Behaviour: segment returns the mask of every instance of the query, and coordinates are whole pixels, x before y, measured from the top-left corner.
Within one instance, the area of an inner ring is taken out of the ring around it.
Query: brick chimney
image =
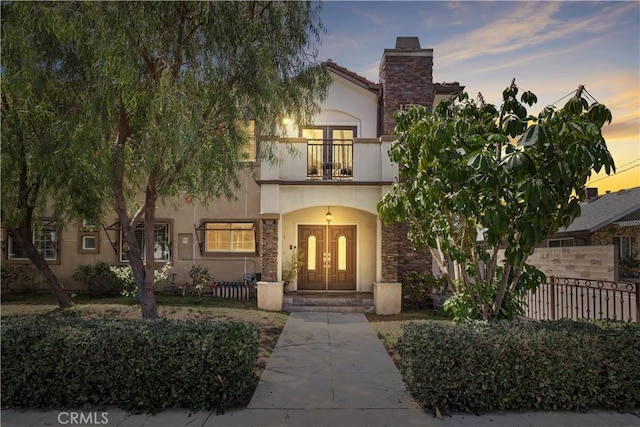
[[[418,37],[397,37],[395,49],[385,49],[380,64],[379,75],[382,86],[380,129],[380,135],[391,135],[395,126],[393,116],[394,112],[411,104],[417,104],[432,108],[433,102],[433,49],[421,49]]]
[[[433,107],[434,89],[432,74],[433,62],[433,49],[421,49],[418,37],[397,37],[395,49],[385,49],[380,64],[379,74],[382,87],[382,95],[380,103],[379,135],[391,135],[395,127],[394,112],[412,104],[422,105],[429,108]],[[382,270],[381,274],[383,282],[397,282],[412,271],[432,271],[432,259],[428,249],[414,250],[412,244],[407,237],[410,226],[406,223],[396,223],[383,227],[381,247],[382,259]]]
[[[591,201],[597,198],[598,198],[598,188],[596,187],[588,187],[585,189],[586,195],[585,193],[587,201]]]

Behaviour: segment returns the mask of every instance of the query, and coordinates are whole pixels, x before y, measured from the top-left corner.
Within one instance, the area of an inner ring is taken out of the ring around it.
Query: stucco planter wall
[[[268,311],[282,311],[284,294],[283,289],[283,282],[257,282],[257,293],[258,309]]]
[[[398,314],[401,312],[402,292],[401,283],[395,282],[391,282],[387,283],[373,283],[373,292],[375,311],[377,315],[389,315]]]

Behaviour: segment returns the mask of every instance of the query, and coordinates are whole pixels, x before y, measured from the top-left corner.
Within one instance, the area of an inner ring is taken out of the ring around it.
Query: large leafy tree
[[[95,156],[101,141],[94,136],[95,117],[85,109],[87,76],[79,59],[81,49],[60,39],[52,32],[43,9],[30,4],[6,3],[2,3],[2,61],[0,66],[2,82],[1,107],[2,122],[1,145],[2,176],[1,209],[2,222],[8,234],[24,252],[49,285],[60,307],[68,307],[73,304],[42,254],[34,244],[33,235],[45,236],[55,242],[55,237],[45,234],[39,218],[46,216],[55,221],[58,232],[72,219],[85,218],[97,219],[104,194],[101,178],[100,158]]]
[[[301,123],[307,122],[316,112],[330,82],[326,71],[316,63],[314,47],[324,30],[319,18],[319,5],[309,2],[132,2],[58,3],[46,6],[53,15],[55,33],[76,45],[89,48],[83,59],[86,72],[90,74],[92,95],[89,109],[98,112],[105,125],[96,127],[104,141],[102,154],[110,163],[110,187],[128,258],[136,279],[143,318],[158,317],[153,288],[154,272],[154,222],[157,202],[184,190],[203,201],[231,195],[238,184],[241,150],[247,143],[246,122],[254,121],[260,134],[276,135],[278,121],[286,115]],[[145,245],[141,248],[133,232],[141,220],[144,224]]]
[[[525,263],[535,246],[562,227],[567,226],[580,214],[580,201],[584,200],[585,186],[592,171],[616,169],[601,132],[603,125],[613,120],[610,111],[602,104],[588,102],[584,88],[580,87],[562,108],[546,107],[536,116],[529,115],[526,109],[538,101],[532,92],[524,92],[518,100],[519,89],[514,81],[503,93],[503,102],[500,108],[484,102],[481,95],[473,101],[464,92],[455,99],[442,102],[432,112],[423,107],[414,107],[396,114],[398,140],[390,148],[390,159],[400,164],[399,178],[377,206],[384,221],[408,221],[410,225],[409,237],[416,247],[428,246],[438,267],[455,294],[447,304],[458,318],[477,318],[492,320],[520,313],[522,308],[520,297],[525,290],[533,288],[544,279],[544,274]],[[455,261],[458,271],[449,271],[448,260]],[[482,245],[478,245],[478,233],[482,233]],[[500,261],[500,249],[504,249],[504,260]]]

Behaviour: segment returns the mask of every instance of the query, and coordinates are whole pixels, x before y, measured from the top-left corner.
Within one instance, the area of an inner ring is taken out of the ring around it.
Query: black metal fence
[[[547,282],[525,296],[527,307],[525,314],[528,317],[541,320],[552,320],[564,318],[574,319],[613,320],[632,322],[640,322],[640,282],[619,282],[556,277],[550,276]]]
[[[353,177],[353,140],[335,140],[308,140],[307,149],[307,178],[312,179],[348,179]]]

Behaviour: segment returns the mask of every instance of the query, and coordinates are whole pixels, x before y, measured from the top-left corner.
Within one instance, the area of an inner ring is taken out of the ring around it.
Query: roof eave
[[[341,66],[332,61],[325,61],[323,64],[328,70],[350,82],[355,84],[377,95],[379,94],[382,86],[379,84],[370,81],[364,77]]]
[[[569,229],[564,231],[566,233],[577,233],[584,232],[593,233],[607,226],[612,224],[616,221],[636,211],[640,211],[639,207],[635,206],[621,212],[614,216],[594,226],[589,229],[583,229],[573,230]]]

